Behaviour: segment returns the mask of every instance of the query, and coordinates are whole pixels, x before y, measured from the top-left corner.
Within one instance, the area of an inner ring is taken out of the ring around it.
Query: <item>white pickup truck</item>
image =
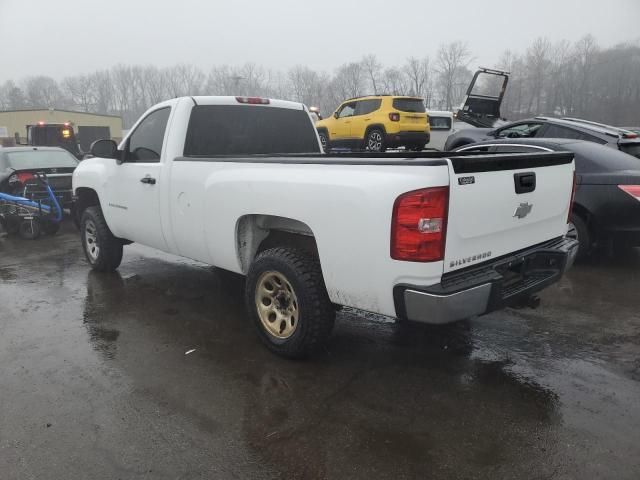
[[[564,236],[572,199],[574,166],[571,154],[555,153],[473,156],[447,153],[345,154],[323,155],[314,125],[304,104],[251,97],[183,97],[157,104],[145,113],[118,147],[112,140],[99,140],[92,147],[93,158],[83,161],[73,174],[73,186],[83,246],[88,261],[96,271],[114,271],[121,262],[123,245],[135,242],[246,275],[246,307],[264,343],[276,353],[291,357],[303,357],[326,342],[331,332],[337,306],[348,306],[406,320],[430,323],[444,323],[469,318],[530,299],[533,293],[557,281],[574,260],[577,244]]]

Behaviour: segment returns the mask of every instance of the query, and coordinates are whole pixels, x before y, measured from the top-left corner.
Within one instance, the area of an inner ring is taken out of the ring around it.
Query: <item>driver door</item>
[[[160,191],[163,186],[163,161],[167,161],[163,155],[163,147],[167,124],[171,111],[171,107],[164,107],[151,112],[138,124],[125,143],[122,163],[110,170],[110,177],[106,181],[107,202],[105,207],[108,211],[109,224],[114,234],[119,237],[166,251],[167,247],[162,230],[160,214]]]
[[[332,141],[336,140],[338,141],[350,138],[351,134],[351,124],[353,115],[354,115],[356,104],[355,102],[350,102],[342,105],[342,107],[336,112],[337,116],[333,123],[332,121],[330,134]]]

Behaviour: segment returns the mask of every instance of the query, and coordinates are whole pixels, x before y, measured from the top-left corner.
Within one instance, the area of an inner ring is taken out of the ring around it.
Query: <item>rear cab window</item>
[[[435,116],[429,115],[429,123],[432,131],[437,130],[450,130],[452,127],[452,119],[448,117],[439,116]]]
[[[306,111],[296,109],[240,105],[199,105],[193,107],[188,127],[184,151],[185,156],[247,155],[265,154],[321,153],[315,128]]]
[[[424,103],[422,99],[418,98],[394,98],[392,104],[393,108],[400,111],[404,112],[419,113],[426,113],[426,108]]]

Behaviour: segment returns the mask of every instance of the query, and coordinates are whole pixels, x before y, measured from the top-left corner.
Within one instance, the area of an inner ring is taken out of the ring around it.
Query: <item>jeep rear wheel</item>
[[[274,248],[262,252],[251,265],[246,282],[245,300],[248,313],[257,329],[260,338],[267,347],[277,354],[291,358],[299,358],[308,356],[324,346],[330,336],[335,321],[335,311],[326,291],[319,263],[314,257],[298,250],[286,248]]]
[[[375,128],[369,131],[365,139],[365,146],[366,150],[374,152],[384,152],[386,149],[384,137],[384,132],[377,128]]]
[[[323,131],[318,132],[318,133],[321,145],[324,152],[327,152],[329,148],[329,139],[327,133]]]

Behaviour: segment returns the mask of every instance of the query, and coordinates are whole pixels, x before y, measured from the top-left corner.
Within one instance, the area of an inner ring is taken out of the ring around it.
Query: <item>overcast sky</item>
[[[522,52],[537,36],[545,36],[554,41],[562,39],[574,40],[591,32],[601,45],[608,46],[619,42],[639,40],[640,0],[537,0],[529,2],[498,0],[455,0],[451,1],[403,0],[399,1],[307,0],[154,0],[0,0],[0,81],[38,74],[49,75],[59,79],[67,75],[88,72],[122,63],[164,66],[180,63],[192,63],[206,70],[215,64],[255,62],[277,70],[302,63],[316,69],[331,71],[339,64],[360,59],[365,54],[374,52],[384,64],[402,64],[407,56],[433,55],[439,44],[459,39],[467,41],[476,58],[471,66],[492,66],[505,48]]]

